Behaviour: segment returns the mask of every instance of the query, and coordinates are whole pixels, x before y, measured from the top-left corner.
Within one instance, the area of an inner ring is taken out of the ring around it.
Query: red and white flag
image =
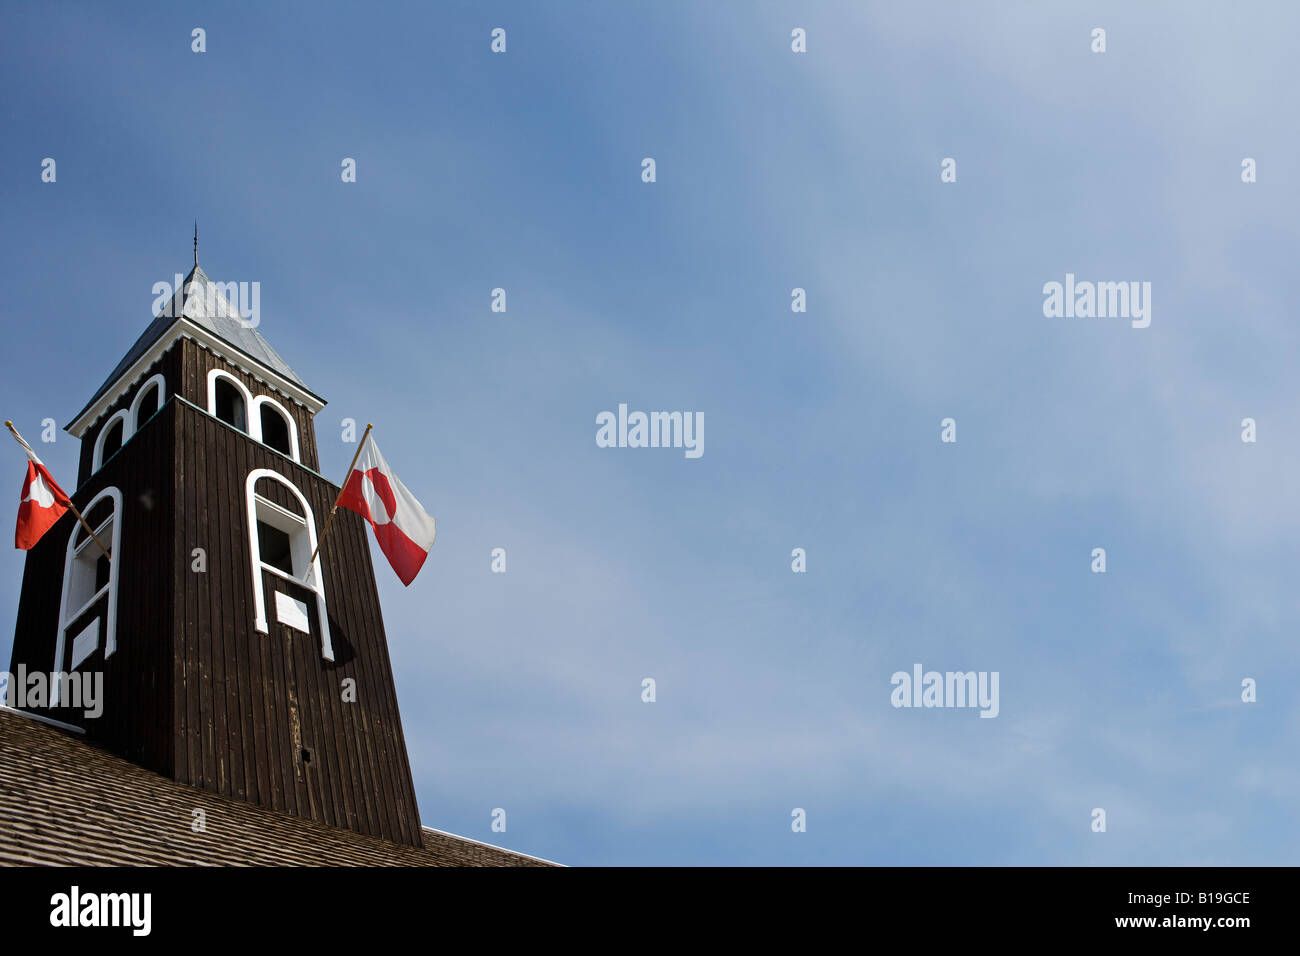
[[[373,438],[368,433],[337,503],[359,514],[371,524],[378,544],[404,585],[409,586],[421,568],[435,539],[435,521],[396,476],[381,454]]]
[[[18,549],[29,550],[68,510],[70,499],[54,480],[47,469],[26,442],[19,439],[20,443],[29,457],[27,471],[22,490],[16,528],[15,542]]]

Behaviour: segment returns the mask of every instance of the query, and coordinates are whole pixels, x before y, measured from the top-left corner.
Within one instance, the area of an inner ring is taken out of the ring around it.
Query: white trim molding
[[[77,536],[82,529],[80,522],[73,525],[66,549],[58,628],[53,669],[54,673],[61,673],[68,628],[107,591],[107,607],[104,631],[104,659],[114,654],[116,643],[116,619],[118,599],[118,587],[123,516],[122,495],[118,487],[110,486],[103,489],[90,500],[81,512],[88,516],[99,502],[107,498],[113,502],[112,516],[101,523],[96,530],[97,536],[110,522],[112,526],[109,565],[109,581],[105,587],[95,591],[91,597],[74,608],[69,606],[71,599],[70,586],[74,561],[80,552],[88,548],[98,551],[98,546],[89,535],[78,545]]]
[[[132,424],[132,434],[137,431],[143,423],[139,418],[139,413],[143,398],[149,389],[156,383],[158,388],[157,410],[161,410],[166,400],[166,379],[162,373],[156,373],[141,384],[130,406],[130,420]]]
[[[177,341],[186,338],[251,375],[285,397],[305,407],[314,416],[324,408],[325,401],[310,391],[268,368],[202,327],[182,316],[94,402],[65,428],[69,433],[80,439],[131,386]]]
[[[91,473],[97,472],[104,464],[104,444],[114,422],[120,419],[123,423],[121,447],[125,445],[144,423],[139,420],[139,414],[143,398],[152,386],[156,384],[158,391],[157,409],[161,409],[166,399],[166,381],[163,373],[156,373],[141,384],[129,407],[113,413],[105,422],[96,438],[93,451]]]
[[[10,707],[0,700],[0,713],[11,714],[79,734],[85,734],[85,728],[63,722],[41,715]]]
[[[271,405],[285,421],[289,435],[290,445],[289,456],[296,462],[301,462],[297,428],[294,419],[282,405],[271,396],[263,395],[253,396],[250,390],[236,377],[224,369],[214,368],[207,373],[207,412],[216,417],[216,389],[218,380],[225,380],[233,384],[244,399],[245,434],[257,442],[266,444],[262,428],[261,411],[263,405]]]
[[[120,419],[123,423],[122,432],[122,438],[119,449],[124,446],[133,433],[131,426],[132,419],[130,413],[126,408],[115,413],[107,419],[96,438],[93,452],[91,474],[97,472],[104,463],[103,453],[105,441],[113,426],[114,422]]]
[[[237,378],[224,369],[215,368],[210,370],[207,375],[207,398],[206,407],[209,414],[216,417],[216,384],[218,380],[225,380],[233,384],[243,397],[245,424],[243,431],[250,436],[260,441],[260,423],[255,434],[253,429],[252,412],[253,397],[249,389]]]
[[[257,528],[259,505],[292,521],[305,523],[306,543],[309,555],[316,552],[317,540],[313,511],[302,492],[285,476],[273,470],[261,468],[251,471],[246,480],[246,506],[254,596],[255,626],[260,633],[269,634],[263,579],[263,571],[292,582],[315,593],[318,619],[321,632],[321,653],[324,660],[334,661],[320,558],[317,554],[307,572],[305,580],[293,577],[273,566],[262,561]],[[256,494],[256,482],[264,478],[273,480],[288,488],[303,510],[301,517],[285,510]]]
[[[253,398],[250,408],[250,436],[262,443],[266,443],[263,435],[261,417],[261,406],[269,404],[275,408],[277,412],[285,420],[288,430],[290,442],[290,457],[296,462],[300,462],[299,443],[297,428],[294,419],[283,406],[272,397],[265,395],[260,395]],[[256,422],[255,426],[251,423]]]

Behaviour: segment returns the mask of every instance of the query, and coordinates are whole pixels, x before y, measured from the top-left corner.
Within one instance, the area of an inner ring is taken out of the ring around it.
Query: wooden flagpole
[[[328,515],[304,575],[304,581],[310,576],[324,539],[328,531],[353,469],[364,447],[373,426],[372,424],[368,423],[362,439],[348,469],[345,479],[340,488],[340,492]]]
[[[111,561],[111,553],[89,525],[81,513],[72,502],[70,497],[67,501],[68,507],[103,553]],[[16,429],[11,420],[6,420],[5,424],[17,441],[29,455],[39,461],[39,458]]]

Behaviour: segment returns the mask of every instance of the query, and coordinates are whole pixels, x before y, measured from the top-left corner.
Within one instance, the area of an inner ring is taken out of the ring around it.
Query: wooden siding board
[[[358,604],[362,599],[359,593],[353,592],[347,599],[335,602],[335,613],[351,638],[352,659],[348,663],[349,673],[357,682],[358,702],[369,700],[371,707],[352,707],[349,713],[352,732],[360,738],[371,739],[366,717],[375,706],[383,706],[382,697],[375,697],[374,672],[368,642],[356,640]],[[364,791],[358,808],[365,813],[370,826],[385,834],[393,830],[386,809],[390,795],[384,792],[382,764],[374,748],[362,755],[361,779]],[[358,517],[349,511],[336,515],[335,522],[338,526],[338,538],[332,542],[331,568],[335,592],[342,592],[346,590],[345,569],[354,568],[358,544],[354,522]]]
[[[367,739],[376,740],[376,746],[370,757],[376,772],[377,795],[380,799],[377,824],[386,835],[393,837],[401,830],[390,811],[398,797],[393,791],[389,774],[383,771],[390,757],[387,735],[391,723],[387,720],[390,702],[382,687],[384,675],[378,648],[371,642],[367,641],[362,644],[362,666],[365,679],[366,692],[374,696],[377,706],[361,711],[363,732]],[[355,604],[345,610],[354,621],[359,620],[358,609]],[[360,541],[353,535],[354,547],[365,547],[364,540]],[[344,566],[354,567],[356,558],[352,556]]]
[[[416,795],[403,733],[392,665],[386,636],[375,644],[378,658],[376,671],[383,675],[384,685],[392,691],[385,695],[390,723],[389,738],[393,758],[400,763],[402,772],[388,776],[398,790],[395,796],[397,802],[417,807]],[[355,550],[351,565],[361,579],[371,582],[372,586],[357,592],[365,620],[381,634],[386,635],[378,592],[374,585],[375,573],[370,550],[367,525],[359,515],[349,513]],[[417,822],[409,834],[419,838],[418,810],[412,815]],[[408,825],[404,820],[403,833]]]
[[[184,587],[187,597],[187,614],[184,651],[187,734],[184,739],[186,747],[186,782],[196,786],[201,785],[202,774],[199,743],[202,731],[198,688],[201,677],[198,666],[201,649],[199,644],[201,607],[206,607],[211,597],[212,578],[201,587],[195,582],[186,581]],[[196,457],[196,445],[209,441],[205,424],[197,427],[180,427],[188,457],[192,464],[186,484],[187,496],[178,509],[185,527],[192,526],[191,514],[196,509],[193,503],[203,500],[206,489],[207,474],[193,465]],[[209,552],[210,564],[220,562],[220,551]],[[209,574],[221,572],[210,570]]]
[[[173,540],[174,569],[173,580],[179,582],[174,588],[175,596],[172,617],[174,623],[172,637],[174,648],[172,667],[172,692],[171,709],[173,716],[175,735],[172,744],[173,778],[182,781],[191,780],[184,743],[190,727],[186,706],[187,666],[188,656],[186,644],[190,632],[188,600],[191,592],[186,583],[179,559],[190,552],[184,520],[174,519]],[[172,438],[177,451],[173,472],[177,501],[182,502],[189,499],[184,487],[193,469],[190,456],[186,452],[185,443],[193,438],[180,430],[174,408],[169,410]]]

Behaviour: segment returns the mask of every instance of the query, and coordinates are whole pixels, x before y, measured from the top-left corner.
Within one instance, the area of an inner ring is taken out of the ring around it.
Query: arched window
[[[255,398],[252,403],[258,412],[257,418],[258,430],[254,437],[270,447],[298,461],[299,457],[298,440],[296,426],[288,412],[271,397],[263,395]]]
[[[260,420],[263,443],[284,454],[291,455],[290,434],[289,423],[281,413],[277,411],[271,403],[263,403],[260,407]]]
[[[126,420],[122,418],[115,418],[106,427],[104,433],[104,439],[101,444],[101,461],[110,458],[120,450],[123,444]]]
[[[129,414],[127,410],[121,410],[109,418],[101,429],[96,440],[92,462],[92,472],[96,471],[120,449],[128,436],[126,430],[129,420]]]
[[[312,561],[317,542],[314,515],[305,497],[286,477],[269,469],[255,469],[249,473],[246,483],[247,514],[254,596],[255,626],[260,632],[269,634],[267,588],[268,579],[272,585],[273,609],[277,621],[304,633],[312,633],[306,602],[299,599],[299,595],[314,599],[320,634],[322,658],[333,661],[333,655],[319,555]]]
[[[160,373],[149,378],[138,390],[131,406],[131,413],[130,417],[133,424],[133,431],[137,431],[146,422],[161,408],[165,397],[165,377]]]
[[[59,623],[53,667],[55,673],[75,670],[102,645],[104,658],[111,656],[115,649],[115,635],[121,529],[122,495],[117,487],[109,487],[100,491],[83,509],[83,514],[99,540],[110,550],[107,557],[96,542],[79,523],[74,524],[66,550]],[[52,693],[52,704],[57,704],[57,689]],[[70,642],[71,654],[64,656]]]
[[[247,432],[247,404],[242,393],[228,378],[220,377],[215,380],[214,387],[213,412],[217,418],[241,431]]]
[[[267,395],[253,396],[244,384],[223,369],[213,369],[208,374],[209,412],[221,420],[296,461],[300,461],[297,427],[292,417],[276,400]]]

